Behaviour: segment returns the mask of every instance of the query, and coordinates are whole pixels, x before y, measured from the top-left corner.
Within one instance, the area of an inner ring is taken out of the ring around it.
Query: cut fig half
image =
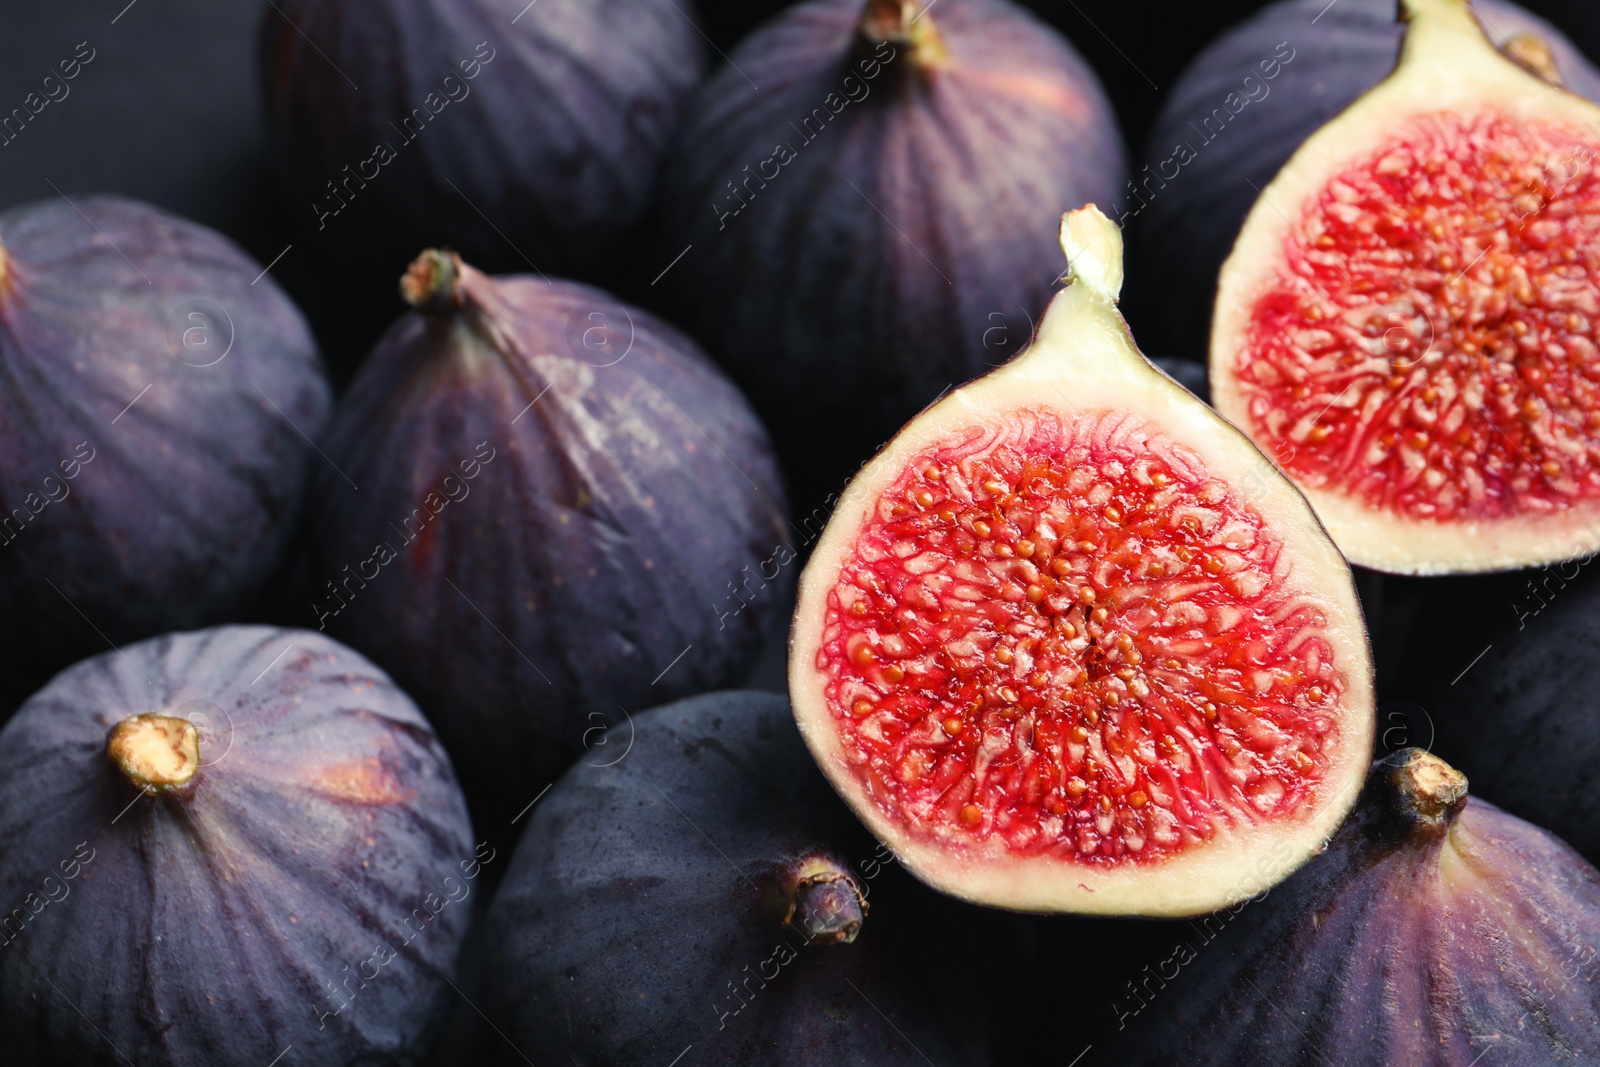
[[[1346,557],[1356,563],[1394,573],[1428,574],[1506,569],[1579,556],[1600,548],[1600,232],[1600,108],[1510,60],[1489,42],[1465,0],[1403,0],[1407,29],[1397,70],[1306,141],[1259,196],[1221,273],[1211,341],[1212,400],[1301,486]]]
[[[1026,911],[1185,916],[1252,896],[1288,875],[1315,852],[1352,805],[1370,760],[1374,709],[1370,655],[1350,571],[1305,500],[1248,439],[1141,356],[1115,306],[1122,280],[1120,231],[1092,205],[1065,216],[1060,237],[1069,262],[1068,287],[1054,298],[1029,349],[923,411],[862,469],[843,495],[802,576],[790,654],[790,697],[803,735],[826,775],[868,828],[927,884],[973,902]]]

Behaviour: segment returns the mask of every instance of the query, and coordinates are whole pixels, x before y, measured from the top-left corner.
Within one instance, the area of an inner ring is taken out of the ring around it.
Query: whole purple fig
[[[358,1064],[418,1067],[456,996],[452,977],[492,845],[475,848],[465,804],[443,748],[413,702],[365,658],[317,633],[257,626],[228,626],[144,640],[73,665],[27,701],[0,734],[0,907],[0,1015],[6,1067],[329,1067]]]
[[[282,175],[301,212],[321,230],[340,223],[342,239],[399,262],[425,244],[448,244],[486,266],[568,273],[591,273],[612,258],[649,203],[663,152],[703,68],[703,47],[689,0],[386,0],[283,0],[265,13],[262,48],[268,121]]]
[[[0,651],[6,712],[53,671],[93,652],[153,634],[228,620],[248,608],[278,567],[295,527],[312,445],[330,410],[329,391],[312,337],[301,315],[255,262],[219,234],[141,203],[104,196],[70,202],[64,198],[12,208],[0,218],[0,448]]]
[[[325,448],[336,465],[315,483],[310,529],[318,624],[367,654],[392,673],[435,723],[477,799],[498,795],[521,805],[571,761],[581,739],[596,740],[607,722],[660,701],[726,685],[747,676],[776,603],[779,573],[793,558],[781,480],[763,428],[736,389],[678,331],[596,289],[529,276],[488,277],[449,253],[428,251],[413,264],[401,287],[414,312],[401,317],[371,353],[339,408]]]
[[[787,9],[743,42],[699,91],[663,179],[662,232],[658,247],[662,305],[703,341],[744,388],[773,430],[788,469],[810,496],[832,487],[940,391],[976,376],[1024,346],[1061,270],[1056,234],[1061,214],[1093,200],[1108,205],[1124,179],[1124,155],[1111,110],[1092,71],[1063,38],[1008,0],[944,0],[935,8],[910,0],[814,0]]]
[[[1404,749],[1375,764],[1352,817],[1332,836],[1324,853],[1270,893],[1171,928],[1170,950],[1112,994],[1118,1042],[1096,1042],[1097,1063],[1147,1067],[1265,1067],[1286,1064],[1401,1064],[1429,1067],[1483,1063],[1546,1065],[1593,1063],[1600,1044],[1600,957],[1600,873],[1557,837],[1468,794],[1466,777],[1425,750]]]

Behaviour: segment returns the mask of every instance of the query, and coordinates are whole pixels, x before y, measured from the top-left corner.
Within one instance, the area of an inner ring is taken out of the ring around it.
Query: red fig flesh
[[[1119,233],[1095,208],[1069,214],[1061,232],[1073,281],[1053,302],[1033,346],[1013,363],[959,390],[915,419],[850,485],[802,578],[789,670],[795,711],[814,754],[855,811],[927,882],[973,900],[1021,909],[1182,915],[1252,894],[1298,867],[1349,807],[1370,755],[1372,700],[1370,661],[1348,570],[1301,497],[1251,444],[1137,353],[1113,304],[1121,281]]]
[[[1591,336],[1600,305],[1600,173],[1600,108],[1542,80],[1492,47],[1462,0],[1406,0],[1411,21],[1398,71],[1305,143],[1260,197],[1222,274],[1212,342],[1212,385],[1217,409],[1247,430],[1302,487],[1350,560],[1389,571],[1420,573],[1498,569],[1559,559],[1600,548],[1600,352]]]

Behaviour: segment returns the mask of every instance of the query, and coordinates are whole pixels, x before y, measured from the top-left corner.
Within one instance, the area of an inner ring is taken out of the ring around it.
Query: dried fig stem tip
[[[1549,44],[1543,37],[1531,32],[1523,32],[1513,36],[1501,46],[1501,51],[1514,62],[1553,85],[1563,86],[1564,82],[1556,63],[1554,54]]]
[[[420,254],[410,265],[400,281],[400,294],[407,304],[420,313],[440,315],[452,313],[463,305],[459,287],[462,271],[462,261],[459,255],[447,249],[429,249]]]
[[[1092,203],[1061,216],[1060,241],[1068,260],[1068,275],[1072,284],[1085,287],[1101,298],[1111,303],[1118,302],[1123,281],[1123,244],[1119,228]]]
[[[852,875],[842,867],[826,857],[810,857],[802,866],[789,913],[784,921],[798,924],[809,939],[821,944],[851,943],[858,934],[867,910],[866,902]]]
[[[871,47],[887,42],[917,67],[925,69],[938,66],[948,60],[949,54],[942,37],[927,12],[928,5],[920,0],[867,0],[858,29],[861,38]]]
[[[156,714],[140,714],[124,719],[108,732],[107,755],[120,772],[134,785],[147,792],[171,792],[182,788],[193,779],[200,765],[198,728],[191,722],[178,717]]]
[[[1392,792],[1394,812],[1413,828],[1444,831],[1466,803],[1468,782],[1465,775],[1431,753],[1415,748],[1402,750],[1385,759],[1383,778]]]

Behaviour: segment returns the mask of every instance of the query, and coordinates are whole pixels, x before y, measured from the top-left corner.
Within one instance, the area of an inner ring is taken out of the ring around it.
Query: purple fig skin
[[[923,4],[874,0],[878,14],[891,25],[903,11],[910,27],[862,33],[864,0],[815,0],[790,7],[745,40],[697,93],[663,179],[658,259],[662,266],[682,254],[654,288],[666,312],[684,323],[740,383],[771,427],[791,476],[832,487],[935,396],[999,364],[1026,344],[1061,271],[1057,231],[1062,211],[1114,198],[1125,176],[1125,156],[1112,111],[1091,69],[1058,33],[1006,0],[946,0],[919,17]]]
[[[170,629],[201,626],[240,616],[275,572],[293,536],[314,439],[329,414],[331,398],[313,339],[301,315],[258,265],[223,236],[142,203],[107,196],[27,204],[0,215],[0,457],[0,649],[8,671],[6,712],[55,670],[85,655]]]
[[[1223,34],[1198,55],[1173,85],[1149,139],[1144,165],[1116,196],[1115,220],[1136,230],[1147,262],[1159,265],[1160,293],[1150,302],[1164,313],[1150,316],[1152,340],[1164,342],[1181,355],[1203,358],[1219,272],[1252,205],[1302,142],[1395,70],[1402,33],[1396,0],[1279,0]],[[1589,99],[1600,101],[1600,73],[1553,25],[1505,0],[1473,0],[1473,9],[1497,45],[1526,32],[1546,43],[1565,86]],[[1216,108],[1229,118],[1203,126]],[[1235,102],[1253,96],[1235,111],[1225,103],[1232,93]],[[1154,336],[1162,328],[1171,336]]]
[[[0,955],[0,1017],[7,1063],[22,1067],[262,1067],[293,1044],[295,1062],[305,1064],[416,1064],[455,993],[450,986],[486,855],[480,855],[446,754],[413,702],[370,662],[322,635],[300,630],[232,626],[147,640],[85,661],[63,672],[25,704],[0,735]],[[144,796],[111,758],[108,738],[127,717],[155,712],[188,720],[199,730],[198,771],[176,790]]]
[[[338,469],[318,478],[311,503],[310,540],[320,623],[389,670],[433,719],[475,796],[496,794],[519,809],[573,760],[577,739],[605,717],[742,680],[750,671],[778,597],[781,546],[791,545],[782,481],[763,428],[735,387],[680,332],[594,288],[525,276],[488,277],[447,254],[427,253],[407,277],[417,311],[403,316],[377,345],[344,398],[324,447]]]
[[[1600,1052],[1600,873],[1557,837],[1466,793],[1466,777],[1420,749],[1405,749],[1376,763],[1356,810],[1329,842],[1326,852],[1262,898],[1174,928],[1174,953],[1113,994],[1122,1041],[1099,1049],[1108,1064],[1258,1067],[1320,1063],[1449,1067],[1483,1060],[1516,1065],[1589,1064]]]
[[[958,946],[1000,917],[965,908],[920,887],[865,832],[829,786],[804,747],[784,697],[767,693],[719,691],[637,714],[611,737],[616,746],[632,741],[626,758],[598,750],[580,761],[537,803],[487,918],[483,1008],[509,1043],[501,1063],[569,1063],[603,1067],[669,1062],[692,1043],[695,1063],[720,1067],[778,1064],[971,1067],[1012,1061],[994,1054],[986,996],[1005,982],[998,938],[984,937],[980,960],[965,960]],[[865,897],[854,938],[806,937],[799,912],[784,922],[797,870],[814,856]]]
[[[704,68],[704,45],[687,0],[425,0],[285,0],[265,10],[261,46],[268,124],[281,177],[306,222],[362,247],[395,271],[422,246],[448,244],[487,268],[592,275],[614,258],[650,203],[662,156]]]
[[[1600,861],[1600,733],[1587,696],[1600,688],[1600,588],[1584,570],[1592,564],[1593,556],[1518,573],[1501,593],[1516,625],[1486,635],[1483,645],[1456,644],[1448,658],[1439,656],[1432,705],[1440,710],[1439,752],[1471,777],[1475,790],[1515,814],[1553,830],[1592,862]],[[1498,598],[1480,597],[1474,606],[1499,608]]]

